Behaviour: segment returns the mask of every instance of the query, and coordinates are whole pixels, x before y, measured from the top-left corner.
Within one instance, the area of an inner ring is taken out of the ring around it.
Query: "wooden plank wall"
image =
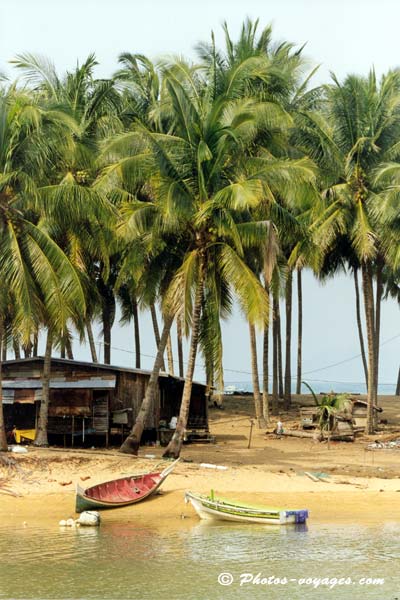
[[[89,417],[91,415],[92,391],[86,389],[62,390],[52,389],[50,392],[49,416],[64,416],[66,415],[85,416]]]
[[[117,383],[115,393],[111,405],[111,411],[126,409],[133,409],[128,412],[128,427],[132,427],[140,408],[145,392],[150,375],[139,373],[138,374],[125,372],[119,372],[117,378]],[[160,396],[159,387],[157,387],[153,407],[149,418],[145,425],[146,428],[153,428],[158,426],[158,416],[160,400]]]

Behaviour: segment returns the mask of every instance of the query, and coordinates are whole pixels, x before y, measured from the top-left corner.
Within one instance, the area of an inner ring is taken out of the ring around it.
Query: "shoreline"
[[[271,493],[267,495],[258,493],[240,495],[240,499],[247,502],[261,503],[290,508],[306,508],[311,512],[307,525],[332,525],[377,526],[400,521],[400,507],[398,503],[399,497],[397,492],[363,492],[359,491],[339,492],[309,492]],[[184,490],[173,490],[162,494],[139,504],[117,509],[101,511],[102,524],[106,525],[114,522],[125,523],[136,523],[141,526],[164,529],[178,529],[191,527],[205,522],[199,519],[192,507],[184,502]],[[74,509],[75,497],[72,492],[67,494],[49,494],[26,498],[8,498],[1,501],[0,514],[1,522],[11,528],[40,527],[58,528],[60,519],[77,518]],[[238,493],[223,492],[232,499],[238,498]]]
[[[180,463],[161,488],[161,493],[143,502],[123,508],[101,511],[103,523],[120,522],[140,522],[140,524],[163,529],[193,526],[201,522],[192,507],[184,502],[184,492],[188,489],[207,494],[213,488],[217,494],[251,503],[292,508],[307,508],[310,512],[309,524],[329,524],[377,525],[392,521],[400,521],[400,481],[396,479],[385,479],[358,477],[331,477],[329,482],[314,482],[302,474],[280,473],[249,467],[231,467],[224,471],[217,471],[203,468],[196,464]],[[75,485],[83,475],[75,475],[72,482],[61,487],[59,478],[65,476],[65,465],[58,463],[58,470],[51,468],[55,481],[47,482],[47,486],[24,482],[14,483],[13,492],[23,494],[17,497],[1,494],[0,509],[0,521],[13,527],[38,526],[57,527],[60,520],[75,516]],[[108,465],[101,474],[87,480],[89,485],[112,477],[113,468]],[[142,470],[150,470],[157,461],[144,461],[138,459]],[[88,463],[80,473],[88,473]]]
[[[186,489],[207,495],[213,488],[215,494],[251,503],[292,508],[307,508],[310,512],[309,525],[338,523],[368,525],[377,525],[390,521],[400,521],[400,450],[367,450],[370,442],[396,435],[400,438],[400,399],[389,398],[383,399],[384,410],[390,422],[375,436],[362,436],[353,442],[316,443],[312,440],[291,437],[281,438],[253,428],[250,449],[249,440],[253,407],[252,398],[226,398],[224,411],[210,409],[210,432],[217,439],[215,444],[188,444],[183,447],[181,461],[162,486],[161,494],[137,504],[122,508],[102,511],[103,522],[130,522],[162,528],[195,526],[201,522],[192,507],[183,503]],[[40,449],[28,445],[26,454],[9,453],[0,458],[0,520],[13,527],[34,526],[58,527],[59,520],[75,516],[75,488],[77,483],[85,487],[126,475],[135,474],[162,468],[169,463],[162,460],[163,447],[142,447],[138,457],[118,453],[117,449],[68,449],[58,448]],[[279,417],[287,428],[298,426],[298,409],[295,405],[290,412]],[[203,463],[225,466],[224,470],[202,467]],[[321,475],[316,481],[306,473]]]

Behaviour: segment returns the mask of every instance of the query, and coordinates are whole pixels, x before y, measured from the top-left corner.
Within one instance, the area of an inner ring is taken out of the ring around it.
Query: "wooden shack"
[[[301,425],[302,429],[315,429],[318,424],[318,410],[316,406],[306,406],[304,407],[300,407],[300,417]]]
[[[367,401],[363,400],[356,398],[358,399],[352,399],[353,405],[352,413],[353,417],[354,426],[356,430],[363,430],[366,428],[367,418],[367,411],[368,405]],[[382,408],[375,405],[373,407],[373,420],[374,430],[378,426],[379,418],[379,413],[383,412]]]
[[[132,426],[137,415],[150,377],[150,371],[135,369],[57,358],[52,358],[51,365],[49,414],[48,429],[49,437],[56,443],[80,445],[91,436],[102,436],[102,443],[108,444],[110,434],[120,434],[121,440]],[[3,399],[6,430],[31,430],[36,428],[42,392],[43,357],[34,357],[3,362]],[[160,424],[169,423],[172,417],[178,415],[184,383],[182,378],[174,377],[161,372],[152,408],[143,437],[155,441],[159,436]],[[208,414],[205,385],[195,382],[193,385],[188,424],[188,430],[194,434],[208,434]]]
[[[332,432],[344,438],[347,437],[354,438],[354,433],[364,431],[366,427],[367,415],[367,402],[358,398],[349,398],[349,404],[345,410],[336,413],[334,418],[335,424]],[[302,429],[313,429],[318,428],[318,407],[314,406],[306,406],[300,408],[300,421]],[[374,428],[378,427],[379,415],[383,409],[375,405],[373,409]]]

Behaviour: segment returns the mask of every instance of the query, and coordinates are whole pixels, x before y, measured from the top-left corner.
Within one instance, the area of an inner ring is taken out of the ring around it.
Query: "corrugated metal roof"
[[[62,364],[74,366],[80,366],[86,368],[105,370],[117,372],[125,372],[135,374],[141,374],[150,376],[152,371],[140,369],[123,367],[114,365],[110,365],[101,363],[97,363],[60,358],[56,357],[51,357],[51,364]],[[36,356],[36,357],[8,360],[2,363],[3,367],[18,365],[22,365],[37,362],[44,363],[44,356]],[[184,378],[177,377],[161,371],[158,377],[174,379],[178,381],[184,381]],[[197,381],[193,381],[193,384],[206,387],[206,384]]]
[[[82,379],[75,381],[68,380],[66,381],[62,381],[55,379],[50,379],[49,385],[51,389],[96,389],[100,390],[109,389],[114,389],[116,384],[116,378],[110,379],[96,379],[93,378],[89,379]],[[6,379],[2,381],[2,388],[9,389],[42,389],[42,381],[40,378],[32,379]]]

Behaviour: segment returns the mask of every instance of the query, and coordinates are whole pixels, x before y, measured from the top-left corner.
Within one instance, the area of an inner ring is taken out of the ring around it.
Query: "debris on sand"
[[[396,440],[383,441],[375,440],[375,442],[368,444],[367,447],[368,450],[385,449],[399,449],[400,451],[400,439],[394,439]]]

